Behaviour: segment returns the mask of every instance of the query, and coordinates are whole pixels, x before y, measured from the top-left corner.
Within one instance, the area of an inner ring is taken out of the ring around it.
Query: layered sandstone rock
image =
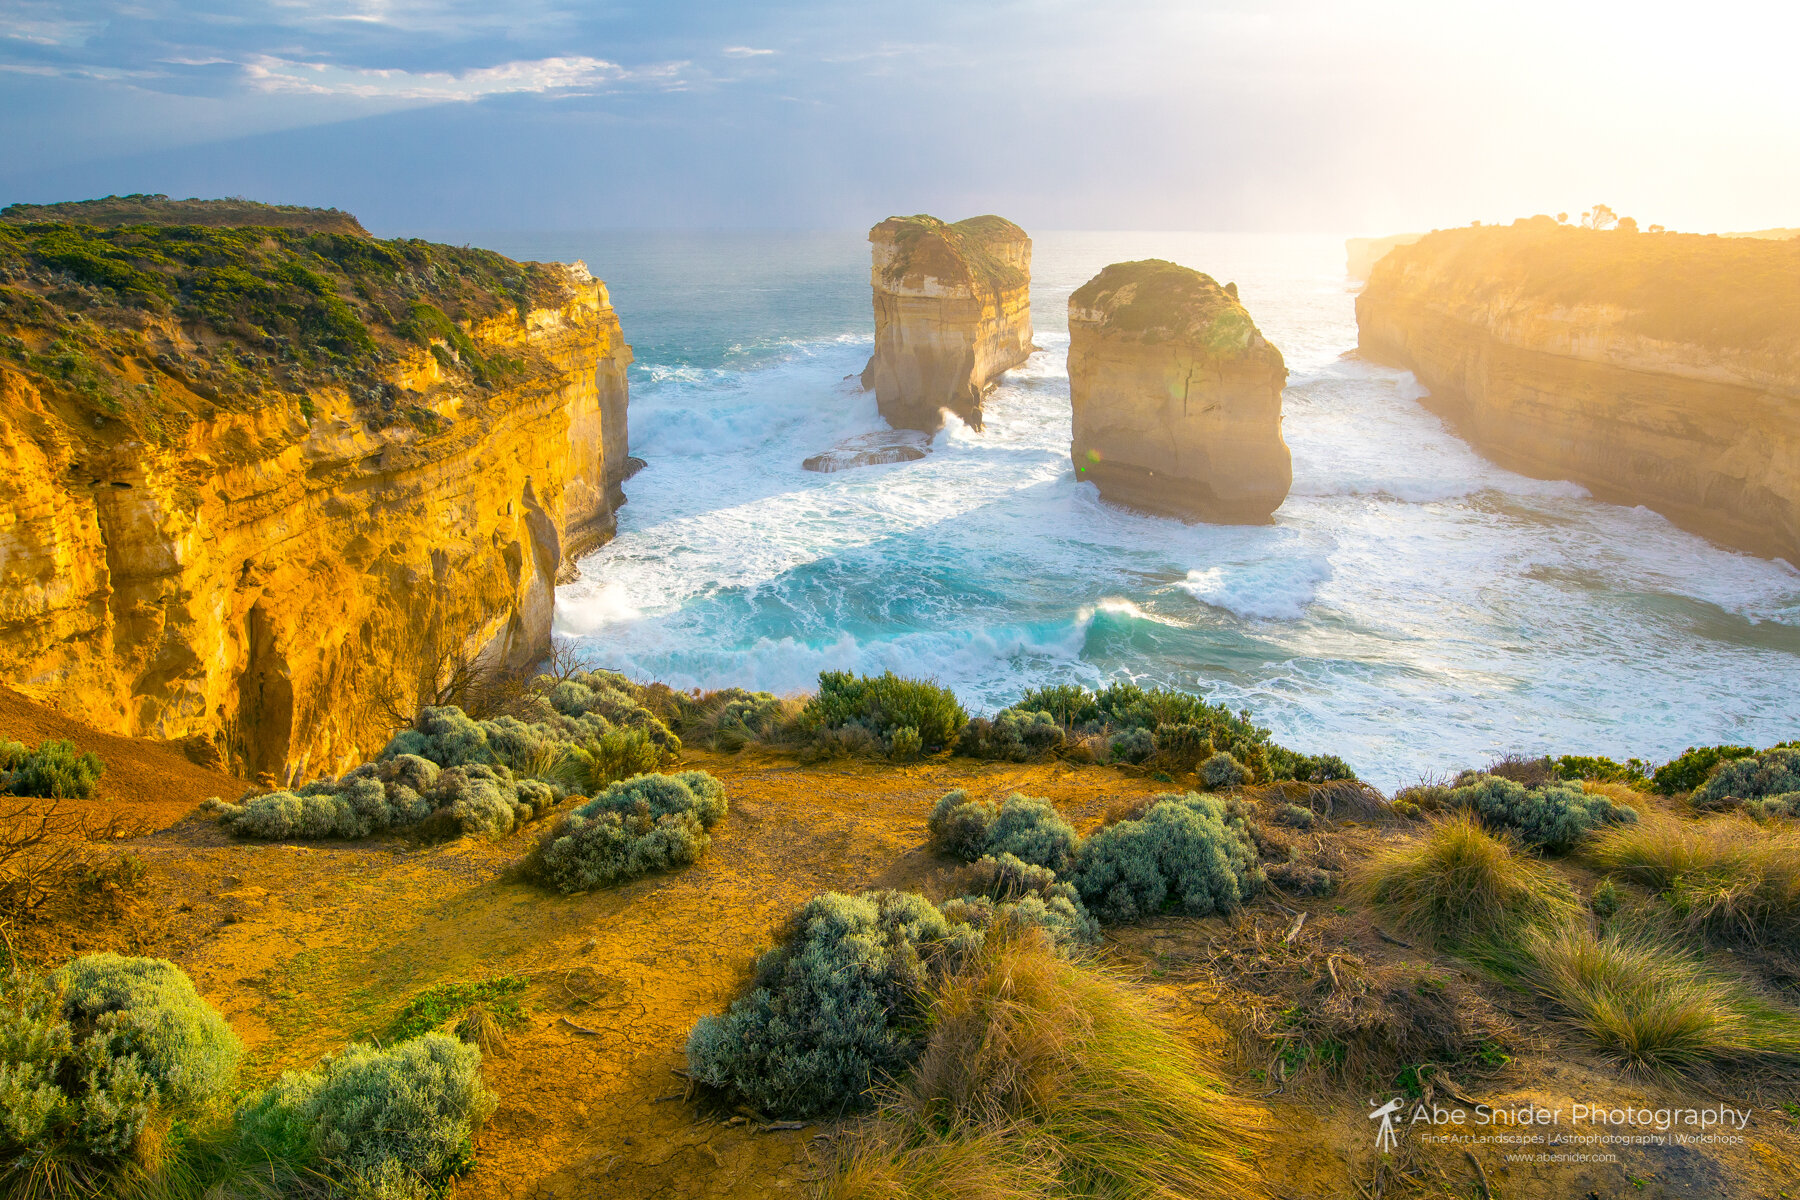
[[[863,388],[875,390],[881,415],[894,427],[935,432],[946,408],[975,429],[982,426],[982,402],[1003,372],[1024,362],[1033,350],[1029,294],[1031,243],[1022,228],[991,214],[950,224],[928,216],[892,217],[870,230],[876,346],[862,377]]]
[[[380,747],[403,710],[448,672],[533,661],[547,648],[557,579],[574,556],[610,538],[626,469],[626,367],[632,357],[605,289],[582,265],[515,264],[480,251],[271,233],[263,245],[312,263],[310,278],[271,269],[269,279],[299,278],[331,302],[358,290],[344,354],[316,356],[306,373],[272,374],[283,341],[264,327],[221,334],[227,317],[190,319],[192,295],[206,296],[207,277],[167,279],[170,301],[94,309],[100,320],[72,325],[54,305],[72,287],[87,287],[96,306],[112,303],[111,292],[45,269],[33,247],[7,261],[12,284],[0,293],[0,679],[112,732],[212,741],[234,768],[250,776],[305,777],[334,771]],[[335,277],[326,268],[373,255],[394,246],[403,266]],[[450,323],[438,306],[452,306],[487,314]],[[409,340],[392,338],[389,317]]]
[[[1361,281],[1367,280],[1375,264],[1389,252],[1397,247],[1414,244],[1425,235],[1421,233],[1405,233],[1376,238],[1351,238],[1346,240],[1346,260],[1347,274],[1353,279]]]
[[[1138,510],[1217,523],[1263,523],[1283,503],[1292,481],[1291,458],[1281,435],[1281,394],[1287,374],[1280,351],[1264,339],[1237,298],[1235,285],[1221,286],[1204,274],[1159,259],[1111,265],[1071,295],[1069,306],[1070,345],[1068,363],[1073,411],[1072,454],[1079,477],[1096,483],[1103,498]]]
[[[1729,545],[1800,563],[1800,242],[1584,230],[1537,218],[1507,226],[1440,231],[1381,260],[1357,304],[1360,344],[1366,356],[1411,369],[1430,393],[1425,402],[1479,449],[1505,466],[1540,477],[1574,479],[1605,499],[1652,508],[1677,523]]]

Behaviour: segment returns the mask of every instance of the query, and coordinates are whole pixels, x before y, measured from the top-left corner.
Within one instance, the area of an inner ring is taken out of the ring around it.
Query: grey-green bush
[[[480,1080],[480,1050],[441,1033],[433,1033],[387,1048],[356,1044],[322,1061],[311,1071],[286,1073],[263,1092],[242,1104],[236,1117],[240,1138],[269,1156],[312,1165],[351,1191],[387,1195],[442,1183],[470,1163],[473,1134],[493,1111],[494,1098]]]
[[[1109,743],[1109,755],[1112,760],[1134,764],[1142,764],[1155,753],[1155,739],[1151,729],[1143,727],[1133,727],[1124,729],[1113,735]]]
[[[985,852],[989,829],[997,817],[999,807],[991,801],[974,801],[961,789],[955,789],[941,797],[927,818],[927,827],[933,849],[971,862]]]
[[[1602,794],[1584,792],[1580,784],[1557,781],[1530,788],[1506,778],[1468,772],[1459,778],[1449,797],[1451,805],[1470,809],[1487,825],[1516,832],[1524,841],[1554,853],[1564,852],[1603,824],[1636,821],[1638,816],[1635,809],[1615,803]]]
[[[926,820],[933,849],[970,861],[986,855],[1010,854],[1023,861],[1057,872],[1068,870],[1080,840],[1072,825],[1046,800],[1015,793],[999,806],[990,801],[974,801],[960,788],[941,797]]]
[[[968,923],[985,932],[1000,917],[1045,928],[1057,944],[1097,942],[1100,930],[1072,884],[1058,881],[1056,873],[1045,867],[1025,862],[1009,853],[981,857],[966,870],[962,883],[968,893],[941,906],[948,919]]]
[[[966,756],[990,760],[1022,762],[1040,759],[1053,754],[1065,744],[1064,728],[1048,712],[1005,709],[988,718],[973,718],[965,726],[959,738],[956,752]]]
[[[1102,828],[1087,839],[1076,858],[1073,881],[1089,909],[1105,921],[1128,921],[1170,910],[1198,916],[1234,911],[1265,882],[1247,820],[1239,807],[1213,796],[1190,793],[1157,797],[1142,817]]]
[[[32,1157],[60,1148],[101,1160],[123,1158],[154,1115],[171,1118],[191,1113],[232,1085],[243,1048],[224,1020],[198,995],[185,973],[165,960],[99,954],[77,958],[48,977],[16,968],[0,984],[0,1161],[0,1188]]]
[[[1215,790],[1242,786],[1250,781],[1251,773],[1229,752],[1219,751],[1208,757],[1199,767],[1199,774],[1206,787]]]
[[[653,871],[690,865],[711,842],[706,831],[728,811],[722,785],[706,772],[692,771],[674,775],[646,774],[612,785],[559,820],[525,863],[526,875],[565,894],[606,886]]]
[[[1154,759],[1160,764],[1177,771],[1193,770],[1202,762],[1213,755],[1214,747],[1211,737],[1203,727],[1189,723],[1176,723],[1160,726],[1153,734]]]
[[[765,1113],[802,1117],[859,1107],[873,1081],[899,1071],[916,1053],[924,1035],[920,1001],[930,985],[954,969],[983,942],[978,929],[949,921],[937,907],[916,894],[877,890],[853,896],[830,892],[813,898],[791,920],[778,946],[759,959],[752,988],[723,1014],[704,1018],[691,1031],[686,1050],[691,1076],[704,1083],[734,1092]]]
[[[1781,797],[1783,802],[1769,815],[1788,815],[1789,805],[1786,798],[1800,792],[1800,748],[1777,747],[1755,755],[1721,762],[1701,786],[1693,791],[1690,800],[1695,807],[1704,810],[1734,809],[1749,801],[1760,801]]]
[[[0,793],[42,798],[90,798],[105,769],[102,760],[93,752],[81,752],[71,741],[49,739],[33,749],[19,742],[0,738]]]

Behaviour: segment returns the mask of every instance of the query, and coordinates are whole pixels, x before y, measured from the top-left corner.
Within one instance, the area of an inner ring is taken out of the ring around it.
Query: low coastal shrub
[[[1602,793],[1586,791],[1578,784],[1557,781],[1531,786],[1490,774],[1469,773],[1461,777],[1449,797],[1450,805],[1472,811],[1488,825],[1514,832],[1528,843],[1554,853],[1565,852],[1590,833],[1604,825],[1637,820],[1636,809],[1618,804]]]
[[[829,671],[820,673],[818,691],[806,704],[797,722],[804,729],[821,732],[855,730],[867,735],[885,753],[894,753],[898,736],[903,756],[941,750],[954,744],[967,721],[967,715],[952,691],[929,681],[903,678],[890,671],[876,677]]]
[[[1200,764],[1199,773],[1202,781],[1208,789],[1214,790],[1238,787],[1250,781],[1250,772],[1228,752],[1221,751],[1211,755]]]
[[[1189,793],[1158,796],[1140,818],[1121,821],[1096,831],[1079,848],[1071,879],[1088,907],[1103,921],[1128,921],[1170,910],[1197,917],[1234,911],[1265,882],[1245,810],[1213,796]]]
[[[915,1064],[883,1098],[880,1109],[842,1142],[820,1194],[828,1200],[894,1200],[899,1197],[958,1197],[1013,1200],[1241,1195],[1255,1193],[1259,1183],[1251,1164],[1259,1127],[1250,1106],[1233,1098],[1169,1023],[1123,980],[1060,956],[1043,939],[1023,933],[990,941],[965,967],[936,984],[928,1003],[930,1031]]]
[[[659,745],[642,729],[615,729],[581,745],[570,746],[549,770],[549,777],[575,794],[592,795],[614,782],[657,770],[673,757],[664,745]]]
[[[721,1015],[705,1017],[691,1031],[686,1050],[690,1073],[699,1082],[733,1092],[764,1113],[803,1117],[860,1107],[871,1084],[902,1070],[920,1051],[927,991],[982,945],[982,934],[968,925],[950,922],[938,908],[917,894],[878,890],[854,896],[831,892],[814,897],[792,917],[777,946],[759,958],[750,990]]]
[[[1048,713],[1005,708],[991,718],[973,717],[962,730],[957,743],[957,753],[980,759],[1019,762],[1034,761],[1052,756],[1064,747],[1066,739],[1065,729]]]
[[[1501,943],[1512,940],[1525,925],[1556,925],[1578,911],[1573,891],[1549,868],[1517,853],[1507,841],[1493,835],[1468,813],[1459,813],[1434,822],[1423,836],[1379,851],[1352,871],[1352,891],[1408,932],[1451,947],[1478,941]]]
[[[1725,1061],[1800,1060],[1800,1014],[1760,998],[1741,983],[1714,973],[1665,937],[1646,931],[1612,930],[1599,935],[1578,921],[1555,928],[1525,930],[1521,945],[1524,978],[1563,1020],[1627,1070],[1641,1073],[1684,1074]]]
[[[0,983],[0,1192],[10,1195],[105,1194],[110,1188],[106,1181],[122,1169],[156,1169],[170,1124],[198,1112],[232,1086],[243,1047],[221,1017],[198,994],[186,974],[166,960],[99,954],[80,957],[47,976],[16,966]]]
[[[432,1033],[385,1048],[356,1044],[323,1060],[310,1071],[285,1073],[268,1088],[239,1107],[237,1118],[238,1137],[252,1150],[326,1175],[346,1194],[390,1198],[436,1195],[443,1184],[473,1165],[473,1134],[493,1111],[495,1100],[480,1078],[480,1050],[443,1034]]]
[[[1762,753],[1725,760],[1714,767],[1704,783],[1692,791],[1689,802],[1699,811],[1742,808],[1764,817],[1790,816],[1800,809],[1800,748],[1775,747]]]
[[[388,1041],[399,1042],[416,1038],[434,1030],[480,1006],[504,1027],[516,1026],[525,1020],[521,998],[529,983],[523,976],[506,975],[475,982],[453,981],[435,985],[415,995],[396,1016],[388,1032]]]
[[[1665,796],[1691,792],[1700,787],[1714,768],[1721,763],[1754,755],[1757,751],[1751,746],[1719,745],[1708,747],[1689,747],[1677,758],[1657,768],[1651,776],[1652,787]]]
[[[960,788],[941,797],[926,820],[933,849],[969,861],[985,856],[1011,855],[1025,862],[1061,875],[1071,868],[1080,840],[1074,828],[1048,800],[1015,793],[1002,804],[972,800]]]
[[[675,775],[645,774],[614,784],[560,818],[524,863],[525,875],[566,895],[620,882],[653,871],[688,865],[695,861],[711,842],[707,832],[728,810],[723,787],[706,772],[690,771]]]
[[[1565,780],[1623,784],[1637,790],[1650,791],[1649,764],[1633,757],[1623,764],[1602,756],[1563,755],[1550,760],[1557,777]]]
[[[91,752],[81,752],[70,740],[45,740],[34,749],[16,741],[0,738],[0,794],[42,798],[91,798],[105,768],[99,756]]]
[[[805,707],[804,701],[733,688],[697,696],[675,695],[679,711],[679,728],[683,738],[713,750],[734,754],[750,744],[780,745],[794,740],[796,723]]]
[[[1073,884],[1058,880],[1056,873],[1045,867],[1026,862],[1007,852],[980,858],[963,872],[959,883],[964,894],[940,906],[949,920],[968,924],[984,932],[1003,921],[1014,927],[1038,927],[1047,932],[1059,947],[1099,941],[1099,924],[1088,912]]]
[[[1598,868],[1657,893],[1685,925],[1718,938],[1750,945],[1792,945],[1800,943],[1800,832],[1770,831],[1741,818],[1729,816],[1690,821],[1658,814],[1634,825],[1616,827],[1602,834],[1586,849],[1586,855]]]

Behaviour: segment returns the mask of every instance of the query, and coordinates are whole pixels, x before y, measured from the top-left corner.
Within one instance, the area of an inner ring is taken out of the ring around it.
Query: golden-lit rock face
[[[863,386],[875,390],[881,415],[894,427],[933,432],[942,426],[942,413],[946,408],[975,429],[982,426],[982,401],[1003,372],[1024,362],[1032,351],[1029,290],[1031,243],[1021,228],[997,216],[979,216],[950,225],[930,216],[892,217],[871,229],[873,298],[876,327],[876,349],[863,373]]]
[[[1079,478],[1095,482],[1105,500],[1148,512],[1216,523],[1264,523],[1284,500],[1292,481],[1291,457],[1281,435],[1281,394],[1287,374],[1281,353],[1262,336],[1230,287],[1222,287],[1204,274],[1159,259],[1111,265],[1070,296],[1068,365],[1073,409],[1072,455]]]
[[[401,356],[391,375],[416,416],[378,428],[340,387],[276,396],[249,411],[229,411],[156,376],[161,401],[200,415],[159,443],[77,404],[56,382],[0,360],[0,679],[112,732],[173,738],[202,734],[247,774],[304,777],[333,772],[379,748],[419,671],[464,655],[490,663],[529,663],[547,647],[557,576],[573,557],[611,537],[626,459],[626,367],[632,358],[604,286],[576,263],[560,305],[489,317],[468,330],[474,345],[519,364],[499,388],[478,388],[446,369],[443,344]],[[194,348],[180,322],[145,320],[141,357],[112,364],[131,378],[148,377],[159,348]]]
[[[1390,251],[1398,247],[1415,243],[1425,235],[1419,233],[1404,233],[1376,238],[1351,238],[1346,240],[1346,268],[1348,276],[1357,280],[1367,280],[1375,264]]]
[[[1732,546],[1800,563],[1800,242],[1584,230],[1537,218],[1507,226],[1440,231],[1382,258],[1357,302],[1360,344],[1366,356],[1412,370],[1430,394],[1425,401],[1489,458],[1525,474],[1578,481],[1604,499],[1650,507],[1682,526]]]

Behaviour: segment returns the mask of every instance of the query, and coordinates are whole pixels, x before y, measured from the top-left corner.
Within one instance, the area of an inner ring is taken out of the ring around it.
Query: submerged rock
[[[1220,523],[1265,523],[1285,499],[1292,481],[1291,457],[1281,435],[1281,394],[1287,374],[1281,353],[1260,334],[1230,283],[1222,286],[1207,275],[1160,259],[1110,265],[1070,297],[1068,370],[1073,408],[1072,453],[1078,477],[1095,482],[1105,500],[1152,513]]]
[[[830,473],[867,466],[913,461],[925,458],[929,452],[929,437],[916,431],[902,430],[861,435],[847,439],[831,449],[803,460],[803,468],[810,471]]]
[[[871,229],[873,298],[876,326],[876,348],[860,379],[865,389],[874,389],[881,414],[893,427],[933,432],[942,426],[942,410],[949,409],[972,428],[981,428],[981,404],[1001,373],[1024,362],[1032,351],[1029,292],[1031,241],[1020,227],[997,216],[981,216],[950,224],[930,216],[891,217]]]

